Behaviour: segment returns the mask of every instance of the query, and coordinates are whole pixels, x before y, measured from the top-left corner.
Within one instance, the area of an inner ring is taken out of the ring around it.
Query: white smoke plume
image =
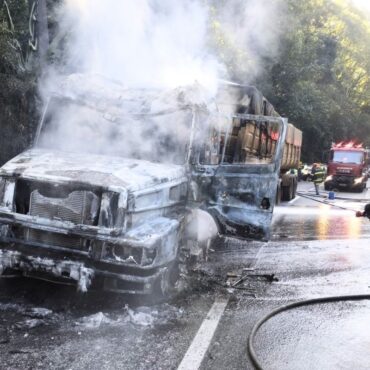
[[[78,149],[85,151],[130,156],[141,150],[139,158],[166,158],[166,149],[161,147],[164,142],[174,141],[170,146],[175,146],[176,139],[182,139],[181,146],[185,148],[189,138],[189,114],[159,116],[145,123],[134,120],[123,119],[119,112],[130,113],[131,108],[139,108],[133,113],[158,113],[161,109],[174,108],[183,108],[185,104],[179,100],[194,93],[190,90],[176,90],[172,96],[163,94],[158,99],[138,97],[138,93],[131,99],[129,89],[172,89],[197,83],[195,90],[200,92],[199,85],[204,87],[211,95],[200,94],[198,105],[204,104],[207,99],[216,92],[220,79],[227,79],[229,66],[221,56],[224,52],[241,70],[233,70],[233,75],[241,74],[240,81],[246,83],[251,81],[261,71],[261,59],[267,55],[277,55],[278,41],[281,30],[279,12],[282,0],[260,1],[247,0],[218,1],[208,0],[65,0],[58,12],[58,31],[51,50],[62,49],[62,58],[51,66],[43,82],[42,92],[47,96],[53,91],[65,93],[65,85],[60,83],[60,78],[72,73],[76,74],[72,97],[84,98],[78,91],[88,91],[90,104],[99,104],[98,114],[93,114],[91,109],[81,108],[75,104],[63,106],[56,104],[53,126],[42,140],[45,145],[67,151]],[[219,50],[210,43],[215,23],[220,25]],[[93,82],[103,76],[111,80],[106,96],[101,84]],[[226,38],[233,47],[223,44]],[[79,73],[92,78],[79,78]],[[122,88],[112,82],[117,80]],[[131,103],[136,98],[136,104]]]
[[[59,12],[59,38],[66,40],[64,46],[64,70],[102,75],[117,80],[129,87],[150,87],[171,88],[198,82],[211,91],[215,92],[218,80],[228,78],[228,70],[232,69],[232,76],[249,81],[261,73],[263,68],[262,58],[267,57],[272,58],[278,55],[280,34],[286,29],[284,0],[175,0],[65,0]],[[211,39],[215,41],[212,46]]]
[[[224,60],[228,67],[229,73],[240,82],[247,84],[253,83],[254,80],[264,72],[265,64],[266,59],[273,60],[279,56],[280,46],[280,39],[283,32],[286,32],[289,26],[286,1],[284,0],[232,0],[230,1],[220,1],[220,5],[217,7],[215,23],[215,31],[219,40],[223,46]]]
[[[102,75],[117,80],[130,87],[151,87],[170,88],[193,83],[197,81],[212,90],[216,88],[218,76],[223,73],[221,64],[207,50],[208,9],[201,1],[143,0],[67,0],[61,13],[62,17],[61,29],[67,29],[70,33],[67,64],[79,72]]]

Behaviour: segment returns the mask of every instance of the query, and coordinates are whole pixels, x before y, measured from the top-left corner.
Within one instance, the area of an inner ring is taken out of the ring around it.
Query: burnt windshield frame
[[[210,163],[203,160],[201,154],[204,149],[200,147],[194,162],[197,166],[208,167],[236,168],[239,167],[248,168],[248,170],[257,170],[263,167],[269,172],[275,171],[276,169],[280,167],[281,160],[286,134],[288,122],[286,118],[273,116],[266,116],[247,114],[232,114],[228,115],[220,113],[210,113],[208,119],[217,120],[217,124],[213,124],[213,127],[217,130],[218,136],[218,141],[220,140],[220,136],[225,135],[225,143],[228,142],[231,132],[234,119],[238,119],[245,120],[249,122],[253,122],[257,127],[267,123],[276,124],[278,128],[279,137],[276,141],[276,146],[274,152],[270,161],[264,163],[256,157],[256,162],[232,162],[234,163],[225,162],[225,155],[226,145],[223,145],[220,159],[218,163]],[[229,121],[226,126],[221,124],[220,120]],[[221,135],[222,128],[226,127],[225,133]],[[198,125],[198,134],[201,129]],[[207,140],[211,140],[210,136]]]

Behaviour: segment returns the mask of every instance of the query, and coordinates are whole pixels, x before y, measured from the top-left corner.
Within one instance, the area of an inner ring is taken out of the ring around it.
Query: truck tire
[[[331,187],[329,185],[325,184],[324,185],[324,190],[326,191],[330,191],[331,189]]]
[[[283,187],[279,186],[278,185],[276,195],[276,199],[275,204],[278,205],[281,203],[282,197],[282,188]]]
[[[145,302],[150,305],[160,304],[169,300],[175,297],[178,292],[175,286],[180,277],[180,272],[179,265],[178,261],[174,261],[165,268],[163,274],[154,284],[152,293],[147,296]]]
[[[297,189],[298,185],[298,182],[296,181],[295,180],[293,184],[293,189],[292,198],[293,200],[296,196]]]
[[[364,183],[361,187],[357,189],[357,192],[362,193],[366,188],[366,183]]]
[[[293,187],[291,183],[289,186],[283,186],[282,189],[282,200],[284,201],[288,201],[292,200],[293,194]]]

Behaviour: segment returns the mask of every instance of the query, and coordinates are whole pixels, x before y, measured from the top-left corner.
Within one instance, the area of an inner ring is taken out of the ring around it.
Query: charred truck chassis
[[[216,225],[218,233],[235,237],[264,239],[268,238],[279,174],[287,121],[280,117],[272,117],[245,114],[232,117],[253,121],[257,126],[267,121],[279,125],[280,137],[277,141],[273,160],[266,164],[225,164],[207,165],[199,163],[199,146],[192,135],[189,146],[187,164],[183,166],[174,165],[160,178],[150,174],[151,162],[127,159],[112,164],[118,168],[124,167],[130,176],[134,177],[136,168],[144,167],[151,179],[148,187],[121,186],[116,177],[92,170],[85,161],[82,167],[70,166],[75,159],[72,153],[63,163],[59,154],[39,149],[33,149],[19,155],[0,169],[0,273],[13,273],[17,271],[26,276],[76,285],[80,291],[85,291],[91,287],[115,292],[137,294],[150,294],[158,288],[160,292],[166,293],[172,269],[179,259],[179,252],[189,245],[201,248],[208,243],[212,235],[205,230],[189,230],[189,225],[197,222],[194,210],[202,210]],[[100,160],[88,155],[92,167]],[[88,173],[94,181],[82,181]],[[224,142],[228,140],[226,131]],[[208,222],[206,229],[211,228]]]
[[[20,271],[26,276],[77,285],[79,290],[85,292],[89,287],[123,293],[151,293],[156,284],[164,291],[169,268],[176,259],[180,241],[180,231],[185,215],[185,200],[186,178],[181,180],[156,187],[153,193],[138,192],[130,199],[125,192],[105,192],[101,189],[87,189],[85,185],[58,183],[42,183],[33,180],[17,179],[7,179],[3,177],[1,197],[0,220],[1,226],[0,273]],[[149,217],[144,213],[148,213],[151,217],[136,227],[132,227],[129,223],[136,223],[135,217]],[[149,203],[157,198],[155,210]],[[8,196],[12,191],[14,196],[12,201]],[[177,202],[170,199],[177,196]],[[135,210],[130,214],[127,209]],[[163,199],[158,196],[161,191]],[[61,197],[64,191],[66,197]]]

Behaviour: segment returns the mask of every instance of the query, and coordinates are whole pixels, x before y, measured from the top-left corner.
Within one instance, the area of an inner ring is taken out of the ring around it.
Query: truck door
[[[280,117],[272,117],[241,114],[231,116],[231,121],[225,130],[218,128],[210,138],[210,144],[199,145],[198,154],[193,161],[192,176],[193,201],[201,208],[211,214],[216,221],[220,233],[224,235],[248,239],[268,240],[270,236],[270,228],[279,180],[280,166],[287,127],[287,120]]]

